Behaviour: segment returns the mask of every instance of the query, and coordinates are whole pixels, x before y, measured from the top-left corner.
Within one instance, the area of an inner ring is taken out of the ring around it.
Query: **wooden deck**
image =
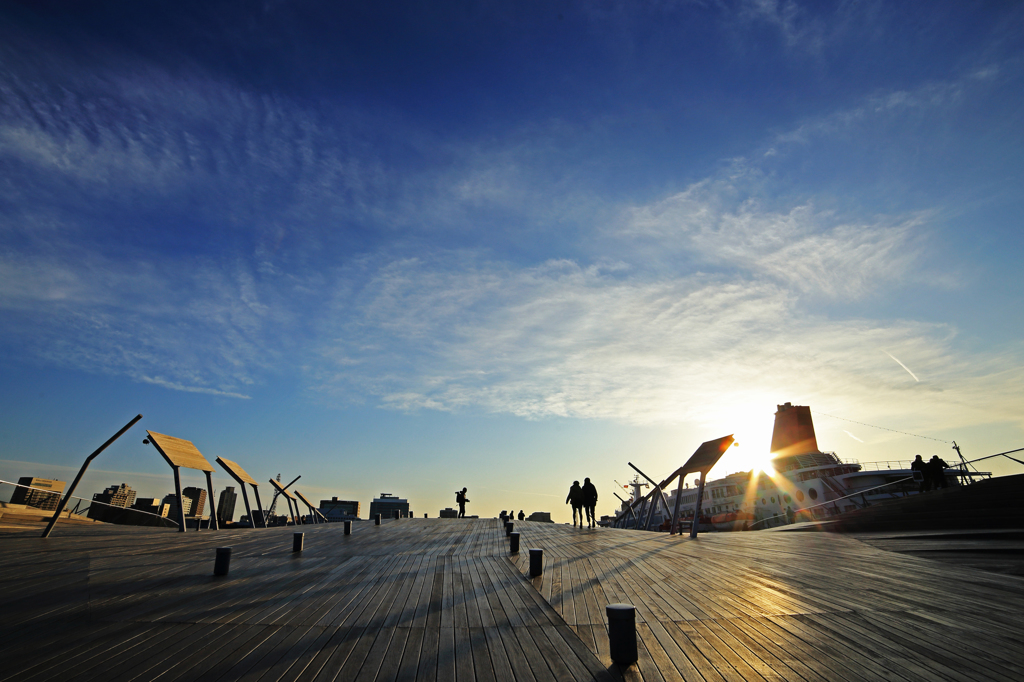
[[[704,535],[694,541],[658,534],[520,522],[522,553],[510,561],[505,533],[497,520],[415,519],[355,524],[353,536],[344,536],[341,524],[305,526],[305,551],[291,553],[293,527],[180,534],[166,529],[58,525],[53,538],[40,540],[38,528],[0,532],[0,680],[471,680],[641,679],[646,680],[1024,680],[1024,579],[880,549],[855,538],[826,533],[741,533]],[[603,606],[619,600],[638,606],[639,664],[621,670],[609,660]],[[233,546],[230,576],[212,577],[215,547]],[[528,547],[545,549],[545,575],[527,579]]]

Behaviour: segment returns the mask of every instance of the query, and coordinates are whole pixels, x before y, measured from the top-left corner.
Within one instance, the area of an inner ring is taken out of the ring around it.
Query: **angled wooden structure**
[[[254,493],[256,503],[259,513],[259,517],[264,528],[267,528],[266,518],[260,500],[257,482],[237,463],[222,457],[217,457],[216,460],[239,485],[242,493],[244,505],[253,528],[257,528],[256,520],[252,513],[248,497],[246,491],[246,484],[251,485]]]
[[[613,525],[618,523],[628,512],[638,521],[637,530],[646,510],[645,529],[649,526],[657,503],[661,503],[668,513],[668,503],[663,490],[678,478],[675,504],[672,513],[671,534],[677,533],[678,528],[682,487],[685,476],[695,472],[700,474],[697,492],[694,521],[691,527],[690,536],[696,538],[706,476],[734,442],[733,434],[702,443],[685,464],[659,483],[650,478],[631,463],[628,464],[652,484],[652,491],[645,496],[630,503],[626,509],[617,514]]]
[[[295,493],[298,498],[306,505],[309,510],[311,519],[312,519],[314,524],[327,521],[326,517],[300,492],[296,489]]]
[[[275,487],[280,494],[284,496],[287,502],[289,510],[289,514],[292,518],[294,525],[301,525],[301,521],[299,519],[297,514],[298,508],[298,502],[296,497],[289,492],[277,481],[273,479],[270,479],[270,483]],[[293,513],[293,501],[295,504],[295,510]]]
[[[203,471],[206,476],[210,506],[210,529],[218,530],[212,478],[213,467],[194,445],[191,441],[153,432],[147,430],[148,437],[147,441],[152,444],[172,468],[174,477],[175,493],[178,502],[179,532],[186,532],[179,468],[183,467]],[[201,529],[201,518],[197,523],[197,531]]]

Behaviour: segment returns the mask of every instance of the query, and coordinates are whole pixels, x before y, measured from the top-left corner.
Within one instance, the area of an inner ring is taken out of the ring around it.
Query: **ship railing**
[[[887,460],[860,463],[858,462],[849,462],[852,463],[859,463],[863,470],[905,470],[910,469],[911,461]]]
[[[913,480],[913,476],[907,476],[891,482],[858,491],[832,500],[808,507],[804,507],[794,512],[795,514],[807,511],[821,507],[835,506],[837,502],[846,499],[891,486]],[[766,518],[756,522],[750,526],[751,531],[759,524],[785,515],[776,514],[775,516]]]

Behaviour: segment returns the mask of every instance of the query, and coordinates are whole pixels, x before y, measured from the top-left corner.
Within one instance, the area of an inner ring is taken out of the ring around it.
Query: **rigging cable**
[[[832,415],[820,412],[816,412],[815,414],[841,420],[860,425],[901,434],[930,440],[951,445],[952,441],[947,441],[917,434],[910,433],[869,424]]]

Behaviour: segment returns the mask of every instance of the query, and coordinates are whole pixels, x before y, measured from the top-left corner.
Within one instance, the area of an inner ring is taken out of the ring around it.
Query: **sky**
[[[1024,5],[1015,2],[811,3],[782,0],[662,2],[268,2],[10,2],[0,14],[0,479],[45,475],[70,481],[87,455],[139,412],[145,418],[95,461],[78,494],[125,482],[147,497],[172,491],[171,470],[143,440],[146,429],[192,440],[207,457],[235,459],[259,481],[280,474],[308,497],[369,500],[383,491],[407,498],[417,515],[453,506],[455,490],[468,487],[468,513],[492,517],[504,509],[550,512],[558,523],[571,519],[564,499],[571,481],[591,477],[599,491],[598,514],[613,513],[633,464],[660,481],[705,441],[735,433],[737,440],[712,477],[766,464],[774,411],[783,402],[812,406],[820,448],[862,462],[953,456],[954,439],[970,459],[1024,446],[1024,274]],[[996,474],[1021,473],[1019,465],[1002,457],[983,466]],[[216,489],[234,483],[218,471]]]

